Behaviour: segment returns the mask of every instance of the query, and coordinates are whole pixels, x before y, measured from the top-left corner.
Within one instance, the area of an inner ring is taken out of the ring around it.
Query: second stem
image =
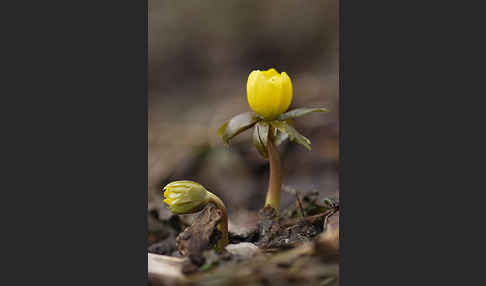
[[[222,237],[217,243],[215,247],[217,252],[221,253],[229,242],[228,233],[228,222],[227,211],[225,206],[221,199],[212,193],[208,191],[209,197],[209,201],[215,204],[217,208],[221,210],[222,212],[222,216],[220,221],[217,226],[219,231],[221,231],[222,235]]]

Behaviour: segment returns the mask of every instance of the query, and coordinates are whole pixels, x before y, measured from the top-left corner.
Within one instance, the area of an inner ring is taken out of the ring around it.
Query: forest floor
[[[221,235],[215,226],[221,215],[216,208],[210,205],[198,214],[190,218],[172,215],[165,218],[158,217],[157,212],[149,212],[149,242],[148,251],[149,285],[326,285],[330,286],[339,285],[339,199],[338,194],[328,197],[322,198],[315,192],[303,194],[284,187],[285,192],[290,192],[295,198],[295,203],[277,215],[274,209],[267,207],[260,210],[253,224],[247,222],[239,225],[235,220],[230,226],[230,243],[223,252],[218,254],[212,249]]]

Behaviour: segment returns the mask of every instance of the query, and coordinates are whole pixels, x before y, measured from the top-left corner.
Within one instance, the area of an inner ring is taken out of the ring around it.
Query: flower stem
[[[273,128],[270,128],[269,133],[268,143],[267,144],[268,156],[270,167],[270,175],[268,189],[266,199],[265,206],[270,206],[275,209],[278,214],[280,204],[281,188],[282,177],[280,156],[276,147],[273,141]]]
[[[229,241],[228,234],[228,222],[227,211],[225,206],[221,199],[212,193],[208,191],[209,195],[209,202],[211,202],[215,204],[217,208],[219,208],[222,212],[222,216],[220,221],[217,226],[219,231],[222,233],[222,238],[220,239],[215,247],[215,250],[220,253],[224,250],[225,246],[228,245]]]

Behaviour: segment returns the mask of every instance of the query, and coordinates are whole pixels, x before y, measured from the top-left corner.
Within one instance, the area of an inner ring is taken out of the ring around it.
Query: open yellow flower
[[[203,209],[208,203],[210,198],[207,190],[201,185],[195,182],[189,181],[177,181],[170,183],[164,187],[164,196],[165,200],[163,200],[169,207],[171,212],[175,214],[184,214],[197,212]]]
[[[266,71],[255,70],[250,73],[247,83],[247,96],[248,102],[252,110],[266,119],[274,119],[288,109],[292,101],[292,97],[293,93],[291,79],[285,72],[279,73],[273,68]]]

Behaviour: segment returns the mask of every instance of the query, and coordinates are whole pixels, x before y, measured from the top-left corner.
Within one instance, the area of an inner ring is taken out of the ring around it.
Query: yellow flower
[[[163,189],[165,190],[164,195],[165,200],[163,200],[169,207],[171,212],[175,214],[184,214],[197,212],[203,209],[208,203],[210,198],[207,190],[201,185],[195,182],[189,181],[175,181],[166,185]]]
[[[266,71],[255,70],[250,73],[247,84],[247,96],[248,102],[252,110],[266,119],[273,119],[287,110],[292,102],[292,85],[291,80],[288,75],[284,72],[280,74],[273,68]]]

